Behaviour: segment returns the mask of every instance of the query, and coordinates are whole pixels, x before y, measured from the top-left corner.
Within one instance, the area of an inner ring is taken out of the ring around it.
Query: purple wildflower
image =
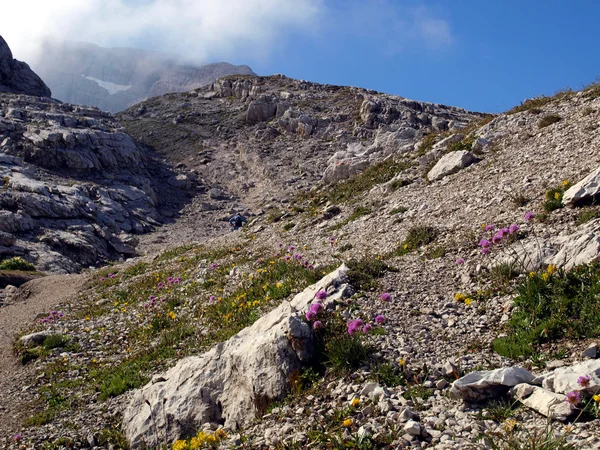
[[[211,269],[215,269],[219,267],[220,266],[216,263],[212,263],[211,265]],[[258,262],[259,261],[261,260],[257,260],[257,264]]]
[[[323,326],[322,322],[317,320],[313,324],[313,329],[316,330],[323,328]]]
[[[532,211],[527,211],[525,214],[525,220],[530,221],[536,217],[535,213],[531,212]]]
[[[22,436],[20,433],[18,433],[13,436],[13,440],[17,442],[21,440]]]
[[[487,248],[492,246],[492,242],[486,239],[482,239],[479,243],[479,247],[480,246],[484,248]]]
[[[300,261],[303,257],[301,254],[295,254],[294,256],[296,260]]]
[[[357,320],[353,320],[348,323],[348,334],[352,335],[357,332],[364,326],[364,322],[360,319],[355,319]]]
[[[566,394],[566,397],[565,402],[569,403],[570,405],[574,406],[578,405],[581,401],[581,396],[579,392],[577,391],[571,391]]]
[[[385,302],[390,302],[392,297],[391,298],[391,294],[385,292],[380,295],[380,300],[384,301]]]
[[[465,259],[461,257],[460,257],[456,260],[456,264],[459,265],[461,265],[465,263]]]
[[[52,310],[50,313],[51,316],[57,315],[59,313],[55,310]]]
[[[484,247],[481,249],[481,253],[485,255],[485,254],[489,253],[490,249],[488,247]]]
[[[577,383],[582,387],[585,388],[589,387],[590,382],[591,380],[591,376],[589,375],[584,375],[586,376],[581,376],[577,379]]]
[[[507,227],[503,227],[500,231],[499,229],[499,233],[501,233],[502,237],[507,236],[509,233],[510,235],[510,229]]]
[[[314,268],[315,267],[311,264],[310,264],[306,267],[310,270],[313,270]]]
[[[291,256],[289,255],[287,255],[283,258],[287,261],[289,261],[291,258]]]
[[[288,249],[289,249],[290,252],[294,252],[293,251],[296,247],[294,245],[290,245]]]
[[[107,279],[105,277],[101,277],[100,280],[102,282],[103,282]]]
[[[365,334],[369,333],[372,329],[372,325],[369,323],[367,323],[367,324],[363,326],[362,332]]]
[[[491,224],[487,224],[485,227],[485,231],[493,231],[495,229],[495,225]]]
[[[209,303],[214,303],[216,299],[217,298],[213,295],[212,294],[209,298]]]
[[[503,236],[501,233],[501,231],[498,231],[492,238],[493,245],[494,244],[499,244],[502,240]]]
[[[306,312],[305,316],[308,321],[311,321],[315,319],[317,314],[314,311],[310,310]]]
[[[65,315],[61,312],[59,312],[57,315],[58,318],[61,318]]]
[[[382,315],[377,315],[374,320],[375,320],[375,323],[380,324],[380,325],[384,323],[385,323],[386,320],[384,316]]]
[[[509,234],[513,234],[519,231],[520,229],[520,227],[516,224],[511,224],[509,228]]]
[[[322,300],[326,299],[327,295],[327,293],[324,289],[321,289],[315,294],[315,298],[318,300]]]
[[[319,303],[314,303],[310,305],[309,310],[316,314],[317,314],[323,309],[323,305]]]

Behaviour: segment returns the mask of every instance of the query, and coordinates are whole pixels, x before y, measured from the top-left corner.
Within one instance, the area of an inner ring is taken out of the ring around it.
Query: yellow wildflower
[[[562,186],[564,187],[568,187],[570,183],[568,180],[563,180],[562,182]]]
[[[514,419],[507,419],[504,424],[504,427],[507,432],[512,432],[516,426],[517,425],[517,421]]]
[[[556,270],[556,266],[552,264],[550,264],[547,268],[547,273],[549,274],[553,274]]]
[[[600,395],[597,394],[592,397],[592,398],[595,402],[600,403]]]
[[[454,294],[454,297],[455,301],[459,302],[463,301],[467,298],[465,294],[458,292]]]
[[[482,223],[481,226],[482,229],[485,229],[486,225],[486,223]]]
[[[85,320],[88,321],[92,320],[91,319],[91,317],[90,316],[86,316]]]
[[[172,447],[172,450],[186,450],[188,447],[188,445],[186,441],[184,440],[179,440],[175,442]]]
[[[541,276],[544,281],[548,281],[549,277],[549,274],[547,273],[543,273],[542,276]]]
[[[556,192],[554,195],[554,197],[556,200],[560,200],[560,198],[561,196],[559,192]]]
[[[94,357],[94,359],[92,359],[92,363],[97,363],[97,361]]]
[[[401,366],[403,366],[407,363],[406,362],[403,358],[399,358],[398,360],[398,364]]]
[[[283,283],[281,282],[277,282],[276,285],[277,288],[279,288],[283,287]]]
[[[466,298],[464,301],[465,305],[469,306],[473,301],[474,300],[470,298]]]
[[[359,398],[355,398],[357,397],[353,398],[351,402],[351,406],[354,407],[358,406],[360,403],[360,402]]]
[[[531,271],[530,273],[529,271],[529,276],[530,278],[534,278],[536,274],[535,272]]]
[[[405,250],[408,249],[408,243],[405,243],[403,247]]]
[[[343,421],[343,426],[345,427],[349,427],[353,424],[353,420],[349,418]]]
[[[172,311],[171,310],[168,314],[169,317],[173,320],[177,319],[176,318],[176,316],[174,312]]]

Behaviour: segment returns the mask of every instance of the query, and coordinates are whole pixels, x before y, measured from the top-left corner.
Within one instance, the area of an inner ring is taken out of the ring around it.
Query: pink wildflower
[[[532,211],[527,211],[525,214],[525,220],[529,221],[533,220],[536,216],[535,213],[531,212]]]
[[[486,239],[482,239],[479,243],[479,247],[480,246],[483,248],[487,248],[492,246],[492,242]]]
[[[579,392],[577,391],[572,391],[568,393],[567,392],[565,402],[569,403],[570,405],[574,406],[578,405],[581,401],[581,396]]]
[[[519,231],[520,229],[520,227],[516,224],[511,224],[509,228],[509,234],[513,234]]]
[[[314,303],[310,305],[309,310],[317,314],[323,309],[323,305],[319,303]]]
[[[582,387],[585,388],[589,387],[590,382],[591,380],[591,376],[589,375],[584,375],[586,376],[581,376],[577,379],[577,383]]]
[[[324,328],[322,322],[317,320],[313,324],[313,329],[316,330]]]
[[[485,227],[485,231],[493,231],[495,229],[495,225],[491,224],[487,224]]]
[[[502,241],[503,235],[501,232],[502,231],[498,231],[492,238],[493,245],[494,244],[498,244]]]
[[[374,320],[375,320],[375,323],[380,324],[380,325],[384,323],[385,323],[386,320],[384,316],[382,315],[377,315]]]
[[[310,310],[306,312],[305,316],[308,321],[313,321],[316,317],[317,314],[314,311]]]
[[[327,293],[324,289],[321,289],[315,294],[315,298],[318,300],[322,300],[326,299],[327,295]]]
[[[485,247],[481,249],[481,253],[485,255],[485,254],[489,253],[490,249],[487,247]]]
[[[391,296],[389,293],[385,292],[380,295],[380,300],[384,301],[385,302],[390,302],[392,297]]]
[[[372,329],[372,325],[369,323],[367,323],[367,324],[363,326],[362,332],[365,334],[369,333]]]
[[[461,257],[460,257],[456,260],[456,264],[459,265],[461,265],[465,263],[465,259]]]

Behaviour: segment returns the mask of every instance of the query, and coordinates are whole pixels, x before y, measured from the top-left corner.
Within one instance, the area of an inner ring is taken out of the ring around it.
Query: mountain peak
[[[5,40],[0,35],[0,92],[5,92],[45,97],[51,97],[51,92],[48,87],[36,73],[32,71],[28,64],[14,59],[11,51]]]

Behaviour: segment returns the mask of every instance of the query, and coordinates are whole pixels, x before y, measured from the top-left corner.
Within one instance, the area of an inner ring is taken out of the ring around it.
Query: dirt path
[[[0,308],[0,448],[7,442],[1,439],[10,437],[15,430],[20,428],[20,424],[30,413],[27,406],[33,398],[27,386],[30,376],[33,372],[32,365],[22,366],[13,354],[13,341],[19,331],[34,321],[38,315],[47,313],[53,308],[68,300],[82,288],[87,278],[87,275],[57,275],[32,280],[22,286],[11,304]]]

